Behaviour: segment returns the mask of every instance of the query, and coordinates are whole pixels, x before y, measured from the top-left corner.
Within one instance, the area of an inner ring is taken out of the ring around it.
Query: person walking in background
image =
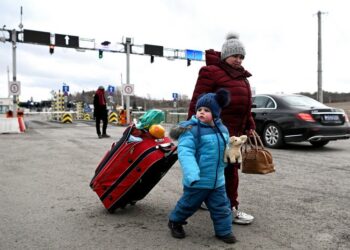
[[[186,220],[195,213],[204,201],[207,206],[214,225],[215,236],[226,243],[235,243],[236,239],[232,232],[232,215],[229,201],[225,191],[225,186],[224,169],[227,165],[224,161],[224,151],[229,139],[229,134],[227,128],[221,123],[220,116],[221,108],[228,104],[229,100],[229,93],[225,90],[220,90],[216,93],[208,93],[198,99],[195,109],[197,114],[192,116],[190,120],[182,122],[176,127],[171,130],[170,135],[173,139],[178,139],[178,156],[183,174],[182,180],[184,187],[182,196],[169,216],[168,228],[169,226],[172,236],[176,238],[183,238],[186,236],[182,225],[187,224]]]
[[[105,94],[105,90],[103,86],[99,86],[94,96],[94,114],[96,125],[96,131],[99,139],[100,138],[106,138],[110,137],[106,132],[107,128],[108,118],[108,113],[106,103]],[[100,123],[101,119],[103,123],[102,128],[102,133],[101,135]]]
[[[206,65],[200,69],[199,74],[192,97],[188,113],[188,120],[194,114],[197,100],[200,95],[204,93],[213,92],[220,88],[224,88],[230,92],[231,101],[229,105],[222,110],[221,117],[222,121],[228,129],[231,136],[239,136],[243,134],[251,135],[255,128],[255,124],[251,112],[252,101],[251,100],[251,90],[250,85],[247,79],[251,74],[243,68],[242,63],[246,54],[245,49],[242,43],[239,39],[239,35],[235,33],[229,33],[222,47],[221,53],[211,49],[206,51]],[[240,224],[250,224],[254,220],[253,216],[238,210],[238,189],[239,179],[238,170],[241,164],[232,162],[225,170],[226,190],[229,199],[230,199],[233,215],[233,223]]]

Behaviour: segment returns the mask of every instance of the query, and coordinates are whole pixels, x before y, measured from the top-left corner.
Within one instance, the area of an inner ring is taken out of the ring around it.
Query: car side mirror
[[[254,102],[252,105],[252,108],[256,108],[257,106]]]

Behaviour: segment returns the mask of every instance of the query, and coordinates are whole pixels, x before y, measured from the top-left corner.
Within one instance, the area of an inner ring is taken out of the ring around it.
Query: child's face
[[[201,122],[209,124],[213,124],[213,118],[212,113],[210,109],[206,107],[199,107],[197,110],[196,114],[196,118],[200,120]]]

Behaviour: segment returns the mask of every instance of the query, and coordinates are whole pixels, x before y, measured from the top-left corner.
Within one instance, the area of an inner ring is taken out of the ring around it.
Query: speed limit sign
[[[123,95],[134,95],[134,84],[123,84],[122,88],[123,92]]]
[[[12,95],[20,95],[21,90],[21,86],[19,81],[11,81],[13,82],[9,82],[9,94]]]

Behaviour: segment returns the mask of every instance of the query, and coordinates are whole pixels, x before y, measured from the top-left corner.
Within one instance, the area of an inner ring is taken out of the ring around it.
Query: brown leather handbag
[[[273,160],[271,153],[264,147],[262,142],[258,134],[254,130],[252,137],[248,137],[247,142],[243,145],[242,150],[242,173],[253,174],[267,174],[273,172],[275,172]]]

